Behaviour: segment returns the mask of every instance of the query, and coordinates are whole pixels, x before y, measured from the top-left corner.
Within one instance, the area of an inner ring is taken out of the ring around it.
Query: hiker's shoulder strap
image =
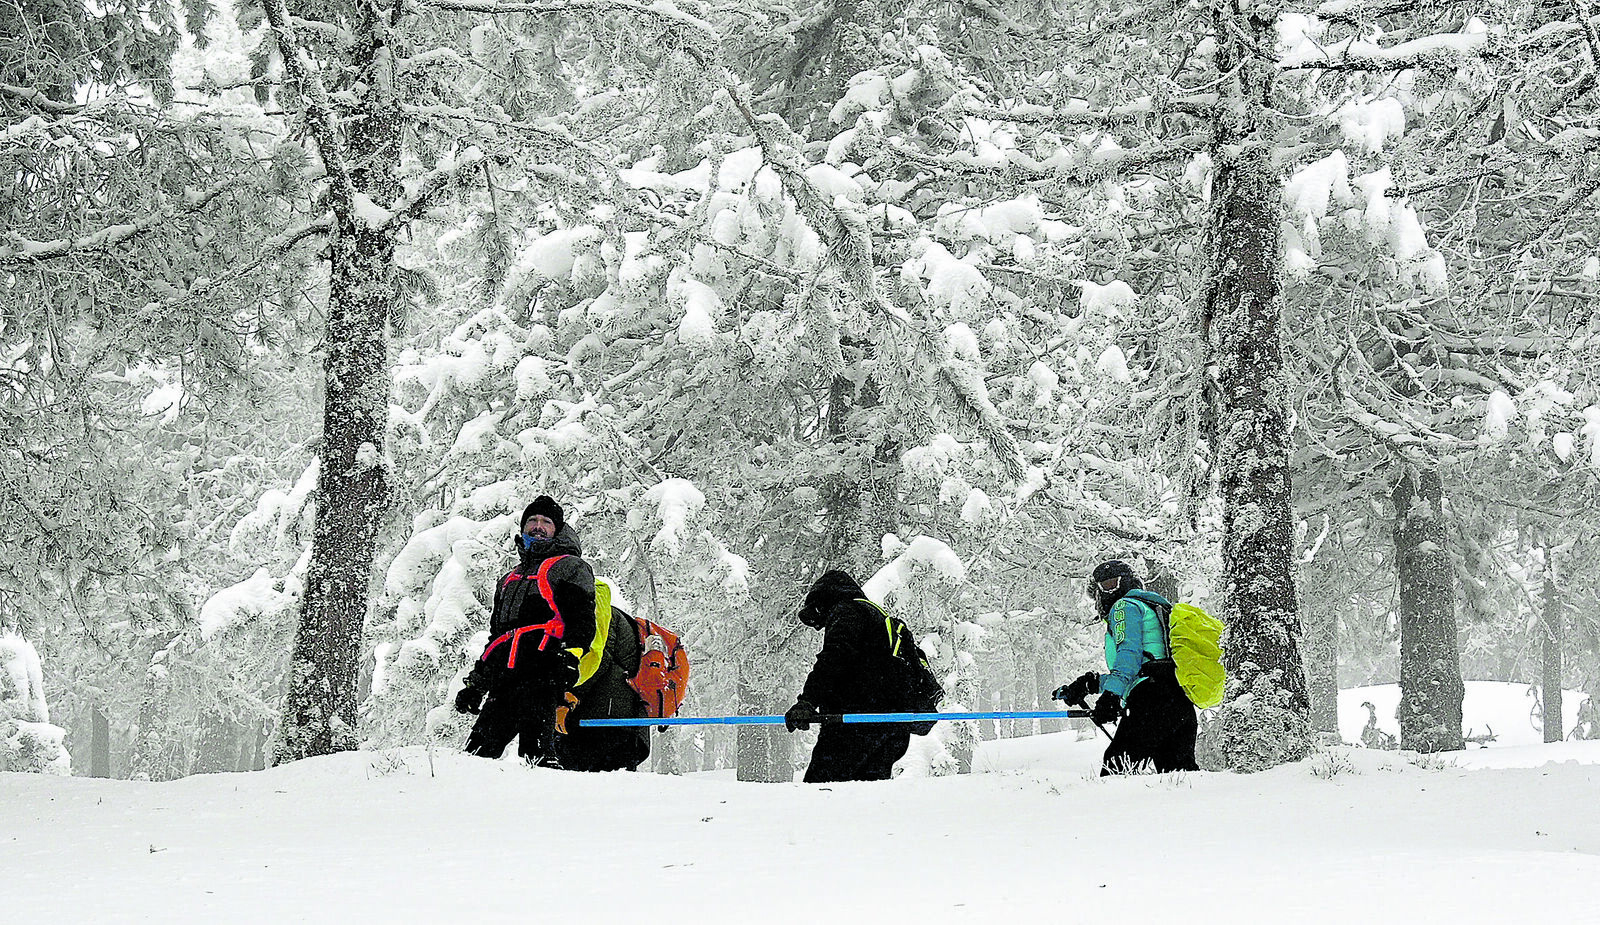
[[[857,598],[857,602],[865,604],[882,615],[885,629],[892,655],[896,657],[901,657],[905,641],[910,634],[908,626],[901,620],[888,612],[881,606],[866,598]]]
[[[569,556],[562,554],[545,559],[540,565],[536,573],[536,581],[541,596],[545,601],[554,615],[561,616],[555,600],[553,589],[549,578],[549,574],[554,565]]]

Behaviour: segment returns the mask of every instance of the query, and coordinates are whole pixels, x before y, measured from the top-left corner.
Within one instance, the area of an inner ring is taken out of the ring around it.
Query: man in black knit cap
[[[541,495],[525,508],[515,542],[520,562],[497,583],[491,614],[489,644],[469,674],[454,703],[457,711],[480,713],[465,746],[470,754],[498,758],[514,736],[519,739],[518,754],[540,765],[556,765],[554,740],[556,709],[578,677],[578,655],[592,644],[595,636],[595,577],[590,565],[583,560],[577,534],[565,522],[561,506],[551,496]]]

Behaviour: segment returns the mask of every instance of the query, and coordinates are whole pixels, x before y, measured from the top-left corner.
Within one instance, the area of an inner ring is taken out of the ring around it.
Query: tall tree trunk
[[[382,9],[364,3],[352,60],[359,63],[364,91],[342,147],[355,197],[333,196],[335,228],[330,244],[330,291],[326,343],[324,410],[315,524],[303,609],[289,666],[288,690],[274,761],[281,762],[353,748],[357,743],[358,682],[362,633],[368,609],[376,533],[390,494],[383,460],[390,386],[388,328],[396,297],[394,227],[373,227],[357,196],[379,203],[393,202],[400,190],[394,173],[399,165],[401,125],[391,79],[393,65]]]
[[[1057,667],[1052,660],[1041,655],[1034,661],[1034,699],[1037,709],[1045,710],[1055,708],[1055,703],[1049,699],[1049,694],[1069,677],[1058,682],[1056,674]],[[1071,720],[1067,726],[1051,720],[1028,720],[1026,727],[1029,735],[1062,730],[1066,728],[1074,728],[1083,724],[1083,720]]]
[[[130,751],[130,780],[168,780],[181,776],[182,769],[177,768],[173,755],[176,745],[171,734],[169,715],[168,657],[177,634],[168,632],[156,638],[146,664],[136,730]]]
[[[773,758],[772,740],[774,736],[774,727],[740,725],[735,727],[737,764],[736,779],[742,781],[769,782],[786,782],[792,780],[792,770],[788,768],[777,768]],[[747,671],[741,671],[737,695],[741,714],[760,714],[769,712],[771,705],[767,695],[749,682]]]
[[[1215,168],[1209,254],[1210,276],[1204,325],[1215,363],[1215,431],[1212,451],[1218,467],[1223,508],[1224,614],[1229,626],[1225,662],[1230,678],[1228,697],[1218,718],[1219,745],[1229,768],[1254,771],[1303,757],[1310,747],[1309,705],[1300,652],[1289,495],[1287,387],[1281,352],[1279,262],[1282,180],[1272,157],[1277,127],[1271,100],[1276,63],[1264,51],[1275,47],[1276,4],[1232,0],[1215,8],[1218,69],[1231,77],[1223,86],[1213,150]]]
[[[860,469],[846,470],[828,478],[821,489],[828,512],[828,531],[823,543],[825,567],[844,569],[859,581],[865,581],[882,559],[881,536],[896,528],[895,493],[899,452],[897,445],[886,440],[873,446],[871,453],[860,456]],[[851,430],[850,413],[879,406],[880,400],[878,385],[870,378],[858,389],[851,378],[837,375],[829,385],[828,410],[825,425],[829,441],[841,450],[854,446],[861,435]]]
[[[1305,612],[1303,621],[1305,636],[1304,659],[1311,713],[1310,718],[1313,733],[1329,737],[1336,744],[1338,740],[1338,611],[1328,601]]]
[[[1400,661],[1401,697],[1397,712],[1402,748],[1425,752],[1463,749],[1462,706],[1464,691],[1458,654],[1454,583],[1442,510],[1442,484],[1436,468],[1416,472],[1406,468],[1393,490],[1395,559],[1399,586]]]
[[[829,114],[834,104],[842,98],[851,78],[879,63],[878,43],[907,5],[906,0],[834,0],[825,16],[798,36],[785,80],[787,93],[781,112],[787,122],[813,141],[830,129]]]
[[[1543,740],[1548,743],[1561,741],[1564,737],[1562,690],[1563,661],[1562,656],[1563,627],[1561,602],[1554,572],[1554,551],[1547,546],[1545,550],[1545,568],[1543,594],[1542,629],[1543,652],[1542,671]]]
[[[90,777],[107,778],[111,777],[110,762],[110,726],[109,719],[102,706],[96,704],[91,709],[91,722]]]

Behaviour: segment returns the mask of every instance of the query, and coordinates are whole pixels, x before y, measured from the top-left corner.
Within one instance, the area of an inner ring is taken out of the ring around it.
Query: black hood
[[[827,627],[829,613],[837,603],[865,598],[865,594],[859,584],[845,572],[838,570],[830,570],[817,579],[809,591],[799,614],[800,621],[808,626],[819,629]]]
[[[554,538],[547,543],[530,550],[523,548],[520,532],[513,541],[523,565],[540,562],[545,559],[560,555],[582,556],[581,546],[578,534],[571,524],[563,523]]]

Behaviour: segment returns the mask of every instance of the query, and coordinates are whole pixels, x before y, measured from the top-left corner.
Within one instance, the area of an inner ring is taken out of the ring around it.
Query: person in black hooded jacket
[[[514,736],[521,756],[540,764],[555,764],[554,731],[556,709],[578,676],[578,654],[595,639],[595,577],[591,568],[582,558],[578,535],[564,520],[563,510],[553,498],[542,494],[525,508],[516,545],[520,562],[497,583],[491,612],[489,644],[467,676],[454,704],[458,711],[480,713],[466,743],[466,752],[485,757],[499,757]]]
[[[888,631],[886,614],[869,602],[859,584],[846,573],[834,569],[821,576],[810,589],[798,617],[806,625],[824,631],[823,646],[796,702],[784,715],[789,730],[805,729],[822,714],[895,712],[909,709],[905,663],[893,653],[894,635]],[[903,724],[856,724],[824,723],[819,733],[804,780],[810,782],[889,779],[894,764],[908,749],[910,733]]]

